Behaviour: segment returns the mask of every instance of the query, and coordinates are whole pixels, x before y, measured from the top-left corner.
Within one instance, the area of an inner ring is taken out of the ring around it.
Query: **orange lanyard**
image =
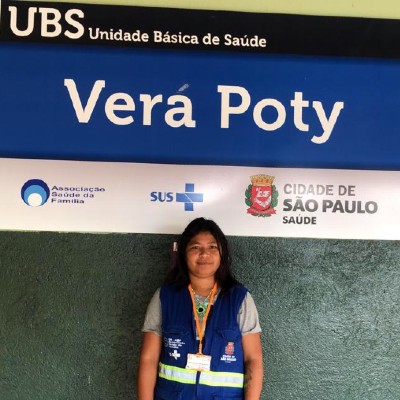
[[[215,283],[211,291],[211,296],[208,304],[207,307],[205,315],[203,318],[201,326],[200,327],[200,322],[196,309],[196,304],[194,296],[194,292],[190,283],[188,287],[190,295],[192,300],[193,312],[195,320],[196,325],[197,335],[199,339],[199,345],[198,354],[202,354],[202,344],[204,336],[207,319],[217,290],[217,283]]]

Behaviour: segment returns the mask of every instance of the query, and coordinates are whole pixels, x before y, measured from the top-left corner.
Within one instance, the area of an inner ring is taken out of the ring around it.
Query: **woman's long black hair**
[[[189,224],[181,235],[178,241],[177,257],[173,265],[166,278],[166,283],[175,283],[183,287],[187,286],[190,282],[188,268],[186,261],[186,248],[191,239],[198,234],[204,232],[208,232],[214,237],[218,244],[221,260],[220,265],[215,275],[216,281],[221,289],[222,294],[238,283],[231,270],[231,262],[232,262],[227,239],[222,231],[219,227],[213,220],[202,218],[197,218],[190,222]]]

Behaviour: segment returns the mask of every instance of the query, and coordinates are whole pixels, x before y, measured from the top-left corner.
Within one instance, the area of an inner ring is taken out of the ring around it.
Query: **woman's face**
[[[186,261],[190,277],[203,278],[208,278],[213,277],[220,265],[221,258],[218,244],[213,235],[209,232],[201,232],[194,236],[189,242],[186,248]]]

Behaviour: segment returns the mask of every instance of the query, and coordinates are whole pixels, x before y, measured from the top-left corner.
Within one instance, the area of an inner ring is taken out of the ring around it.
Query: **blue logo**
[[[46,203],[50,195],[50,191],[49,188],[45,182],[39,179],[31,179],[25,183],[22,187],[21,191],[21,195],[22,199],[28,206],[37,207],[41,206]]]
[[[185,192],[180,193],[176,193],[175,199],[173,192],[151,192],[150,196],[152,202],[171,202],[175,201],[184,204],[184,211],[194,211],[194,203],[203,203],[203,193],[196,193],[194,187],[194,183],[185,183]]]
[[[186,183],[185,186],[185,192],[183,193],[177,193],[176,196],[176,201],[179,202],[183,202],[185,211],[193,211],[194,209],[194,203],[204,202],[203,201],[203,194],[201,193],[195,193],[194,190],[194,184],[190,183]]]

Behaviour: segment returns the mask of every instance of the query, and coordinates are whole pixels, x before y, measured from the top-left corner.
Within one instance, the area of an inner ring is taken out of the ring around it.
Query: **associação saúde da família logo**
[[[273,184],[274,178],[273,176],[260,174],[258,175],[254,175],[250,177],[251,183],[247,188],[245,192],[245,202],[248,207],[247,213],[258,217],[269,217],[276,213],[275,208],[278,203],[278,192]]]
[[[24,183],[21,189],[21,195],[22,199],[28,206],[37,207],[41,206],[46,203],[50,196],[50,190],[47,184],[43,181],[39,179],[31,179]]]

